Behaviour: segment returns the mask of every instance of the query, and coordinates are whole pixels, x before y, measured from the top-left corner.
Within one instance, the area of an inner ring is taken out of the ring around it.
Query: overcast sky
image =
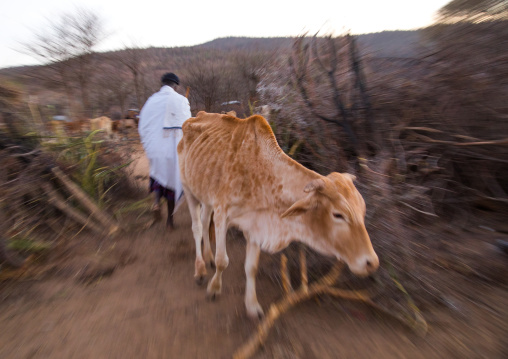
[[[261,37],[296,36],[308,31],[313,33],[319,30],[325,33],[349,30],[357,34],[389,30],[422,28],[432,23],[437,10],[450,0],[315,0],[309,1],[289,0],[268,0],[246,1],[220,0],[151,0],[135,1],[103,0],[0,0],[0,68],[35,63],[33,59],[16,51],[22,47],[18,43],[29,41],[33,33],[44,31],[50,19],[58,18],[60,14],[73,11],[79,7],[95,11],[104,19],[107,32],[111,35],[98,47],[100,51],[118,49],[135,42],[141,46],[152,46],[169,47],[197,45],[219,37],[236,36]]]

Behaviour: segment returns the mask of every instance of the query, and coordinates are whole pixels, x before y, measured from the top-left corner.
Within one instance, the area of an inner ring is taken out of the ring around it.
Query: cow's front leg
[[[262,309],[258,302],[257,298],[256,289],[256,278],[258,267],[260,248],[258,244],[248,240],[247,242],[246,257],[245,262],[246,284],[245,301],[246,309],[248,316],[254,319],[261,319],[264,314]]]
[[[226,215],[221,209],[214,209],[214,216],[216,240],[216,253],[215,258],[216,270],[215,274],[209,283],[207,289],[207,294],[209,298],[213,300],[221,293],[222,281],[222,273],[227,267],[229,263],[229,259],[227,255],[226,246],[226,234],[227,230]]]

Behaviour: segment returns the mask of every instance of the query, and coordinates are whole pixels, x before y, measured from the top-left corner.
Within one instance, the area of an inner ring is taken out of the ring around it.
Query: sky
[[[21,43],[29,42],[34,33],[44,32],[52,19],[57,19],[64,13],[74,13],[78,7],[88,9],[99,14],[104,21],[107,37],[96,50],[101,51],[120,49],[129,45],[165,47],[194,46],[220,37],[237,36],[260,37],[298,36],[304,33],[342,33],[347,30],[355,34],[378,32],[385,30],[401,30],[421,28],[434,22],[436,11],[451,0],[306,0],[259,0],[255,1],[221,0],[145,0],[141,1],[99,0],[0,0],[0,68],[38,63],[32,57],[20,53]]]

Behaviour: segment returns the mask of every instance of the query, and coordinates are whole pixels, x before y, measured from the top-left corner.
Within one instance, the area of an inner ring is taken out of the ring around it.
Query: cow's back
[[[181,177],[184,184],[200,201],[213,205],[218,201],[226,201],[233,206],[237,202],[243,202],[253,198],[254,188],[258,189],[273,182],[272,166],[267,162],[281,151],[269,126],[265,119],[260,116],[252,116],[246,119],[239,119],[230,115],[211,114],[200,112],[197,116],[186,121],[183,126],[183,138],[179,144],[178,149]]]

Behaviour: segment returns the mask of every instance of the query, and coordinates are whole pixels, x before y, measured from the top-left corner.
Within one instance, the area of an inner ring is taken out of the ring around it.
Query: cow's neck
[[[282,214],[297,201],[308,195],[304,191],[305,186],[313,180],[321,176],[294,161],[277,148],[278,152],[270,154],[270,161],[266,162],[264,169],[264,180],[258,188],[253,189],[257,195],[252,198],[253,202],[251,206],[245,206],[243,201],[241,207],[232,212],[236,214],[232,220],[232,224],[236,225],[254,241],[259,244],[264,251],[275,253],[285,248],[293,241],[300,241],[314,248],[315,246],[308,224],[301,215],[280,218]]]
[[[282,186],[282,196],[281,200],[287,205],[292,205],[297,200],[302,198],[306,195],[304,191],[305,186],[314,179],[321,177],[319,174],[306,168],[283,153],[281,153],[275,162],[274,166],[274,170],[277,184]]]
[[[298,215],[281,218],[279,214],[269,210],[256,212],[254,216],[252,213],[247,213],[243,216],[237,219],[236,223],[240,229],[249,234],[250,239],[259,244],[263,250],[272,253],[280,251],[287,247],[292,241],[299,241],[320,252],[323,252],[323,248],[319,248],[319,243],[314,237],[310,228],[309,223],[306,223],[304,215]]]

